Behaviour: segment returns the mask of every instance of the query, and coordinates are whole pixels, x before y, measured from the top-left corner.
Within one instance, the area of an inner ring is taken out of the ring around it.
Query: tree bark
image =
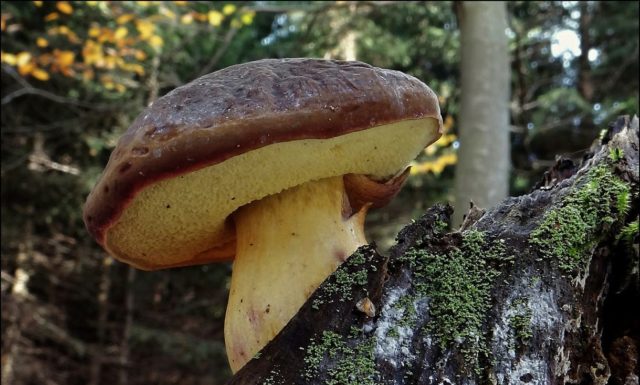
[[[20,367],[21,355],[22,323],[26,309],[25,303],[30,295],[29,290],[27,285],[30,278],[29,263],[33,253],[33,224],[30,218],[26,221],[24,228],[24,239],[19,245],[18,255],[16,257],[16,266],[11,290],[11,294],[13,301],[10,305],[13,311],[10,319],[10,323],[6,332],[6,341],[7,351],[2,354],[1,384],[10,384],[14,382],[15,373]],[[33,209],[30,205],[27,209],[27,215],[33,215]]]
[[[377,253],[374,246],[364,246],[354,253],[312,296],[275,339],[229,381],[227,385],[270,384],[396,384],[638,384],[637,354],[640,335],[640,322],[631,308],[640,302],[640,280],[638,276],[639,150],[638,118],[621,117],[610,127],[600,144],[585,159],[581,167],[563,159],[547,173],[543,181],[528,195],[509,198],[487,213],[477,209],[458,231],[446,232],[453,209],[439,204],[400,233],[388,258]]]
[[[470,201],[483,207],[493,207],[507,196],[510,160],[509,139],[510,65],[507,35],[506,37],[507,21],[506,7],[505,2],[465,1],[458,4],[458,15],[461,33],[461,103],[459,135],[460,145],[458,161],[456,166],[455,197],[457,209],[454,216],[455,225],[462,223],[462,217]]]
[[[125,320],[119,352],[119,363],[120,367],[119,372],[119,385],[126,385],[128,384],[130,364],[130,352],[129,341],[131,336],[131,332],[133,324],[134,308],[134,285],[136,273],[136,269],[128,265],[126,280],[127,284],[125,298],[125,304],[124,308],[125,314]]]
[[[105,334],[109,312],[109,297],[111,286],[111,266],[114,260],[108,255],[103,255],[100,283],[98,291],[97,302],[99,306],[97,322],[97,347],[91,358],[89,381],[89,385],[99,385],[101,380],[102,366],[105,360],[104,344],[105,342]]]
[[[593,101],[594,91],[594,87],[591,76],[591,66],[588,56],[592,46],[590,29],[592,17],[590,7],[592,6],[587,2],[580,2],[579,5],[580,14],[579,23],[580,45],[581,53],[579,57],[578,89],[581,95],[587,103],[591,103]]]

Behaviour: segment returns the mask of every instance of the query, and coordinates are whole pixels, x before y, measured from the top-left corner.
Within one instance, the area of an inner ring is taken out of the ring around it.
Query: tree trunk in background
[[[331,19],[331,26],[335,30],[339,37],[338,45],[323,54],[325,59],[333,59],[351,61],[357,60],[357,47],[358,33],[356,30],[350,23],[357,11],[356,4],[350,4],[345,15],[343,9],[331,9],[327,13]]]
[[[102,366],[105,358],[104,349],[104,340],[106,327],[109,311],[109,295],[111,284],[110,275],[113,259],[108,255],[103,255],[101,276],[99,289],[97,298],[97,302],[99,306],[99,312],[97,322],[97,335],[98,339],[97,348],[92,358],[90,369],[90,376],[89,385],[99,385],[101,376]]]
[[[459,6],[458,16],[461,32],[461,105],[459,134],[460,146],[456,172],[454,225],[460,224],[471,200],[478,206],[485,208],[494,206],[508,195],[510,158],[509,135],[510,63],[508,50],[506,6],[504,2],[462,2]]]
[[[591,5],[587,1],[579,3],[580,15],[579,23],[580,45],[581,54],[579,60],[578,89],[581,95],[587,103],[591,103],[593,99],[594,87],[591,77],[591,73],[592,71],[588,57],[591,46],[591,39],[589,30],[591,23],[591,14],[590,9]]]
[[[28,261],[31,259],[33,251],[33,225],[30,216],[33,215],[33,208],[29,207],[26,214],[28,218],[25,224],[23,241],[19,244],[18,254],[16,257],[16,266],[12,284],[11,293],[13,301],[11,305],[13,310],[6,335],[7,340],[2,342],[8,346],[8,351],[2,356],[1,384],[12,384],[14,381],[15,371],[20,365],[20,354],[22,332],[21,327],[24,309],[29,293],[27,285],[30,278],[28,267]]]
[[[639,165],[639,141],[638,118],[622,117],[604,134],[603,144],[590,153],[582,166],[568,167],[569,160],[561,160],[547,172],[542,184],[528,195],[509,198],[458,231],[446,233],[446,225],[452,209],[439,204],[401,231],[387,258],[370,246],[363,246],[344,263],[313,294],[281,332],[226,384],[230,385],[287,384],[305,385],[336,384],[344,385],[529,384],[559,385],[574,384],[638,385],[638,349],[640,345],[640,321],[632,307],[640,301],[640,279],[637,274],[638,263]]]
[[[128,374],[130,363],[130,355],[129,340],[131,335],[131,331],[133,323],[134,301],[134,285],[136,272],[135,268],[128,266],[127,269],[127,278],[126,276],[127,287],[125,297],[125,321],[120,348],[119,365],[120,363],[119,381],[119,385],[128,385]]]

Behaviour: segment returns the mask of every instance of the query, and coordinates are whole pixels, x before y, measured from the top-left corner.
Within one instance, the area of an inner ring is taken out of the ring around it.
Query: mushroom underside
[[[239,207],[306,182],[348,174],[362,174],[383,179],[393,175],[404,168],[421,150],[439,137],[439,121],[431,117],[401,121],[378,126],[328,139],[308,139],[277,143],[256,149],[190,173],[160,181],[141,190],[106,232],[105,247],[114,257],[142,269],[151,270],[177,266],[198,264],[232,258],[234,235],[233,224],[226,219]]]

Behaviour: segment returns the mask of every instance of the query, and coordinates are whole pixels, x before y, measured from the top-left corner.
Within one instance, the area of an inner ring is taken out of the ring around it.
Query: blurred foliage
[[[132,276],[128,268],[112,261],[89,239],[81,219],[81,207],[121,133],[150,102],[174,88],[207,73],[237,63],[269,57],[356,58],[374,65],[404,71],[426,82],[439,94],[446,134],[417,158],[405,189],[387,208],[370,214],[370,236],[384,248],[390,245],[397,230],[436,201],[449,201],[458,148],[456,119],[459,106],[459,31],[453,2],[315,2],[287,1],[231,2],[142,1],[108,2],[99,1],[18,2],[1,2],[2,121],[2,345],[3,379],[11,377],[14,384],[136,384],[220,384],[230,375],[224,355],[222,331],[230,265],[192,267]],[[539,2],[517,1],[508,3],[510,50],[512,58],[512,194],[524,194],[559,153],[579,157],[597,135],[597,131],[617,114],[638,112],[638,2]],[[561,36],[576,37],[578,47],[560,41]]]

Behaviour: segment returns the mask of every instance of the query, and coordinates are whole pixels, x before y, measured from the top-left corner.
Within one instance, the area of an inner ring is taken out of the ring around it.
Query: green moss
[[[352,291],[355,286],[359,286],[363,287],[367,285],[368,281],[368,272],[365,265],[366,261],[365,256],[358,252],[350,256],[344,264],[345,266],[333,273],[333,279],[325,284],[318,293],[312,304],[312,308],[317,310],[321,304],[333,302],[333,298],[337,296],[338,300],[342,302],[347,301],[352,299]],[[347,270],[354,270],[352,273]]]
[[[326,369],[327,377],[325,381],[325,385],[377,385],[376,378],[380,376],[376,369],[374,353],[375,338],[370,338],[361,343],[354,340],[351,344],[348,340],[343,340],[339,334],[326,330],[318,341],[312,340],[306,351],[304,360],[305,366],[303,374],[308,381],[317,377],[320,365],[328,358],[332,359],[339,358],[339,360],[329,361],[330,366]]]
[[[600,226],[605,225],[610,225],[625,215],[628,210],[630,198],[630,191],[629,186],[611,172],[607,166],[600,166],[591,169],[588,173],[577,180],[574,188],[563,201],[563,206],[549,211],[544,217],[539,227],[531,233],[530,243],[537,246],[539,252],[543,257],[557,260],[559,268],[565,273],[576,275],[585,269],[588,262],[588,251],[598,243],[599,239],[596,235]]]
[[[634,236],[637,236],[640,230],[640,220],[636,220],[627,224],[620,232],[616,240],[622,240],[629,244],[633,243]]]
[[[516,343],[522,347],[527,345],[533,334],[531,325],[532,311],[528,304],[528,301],[524,298],[518,298],[513,301],[511,306],[514,314],[509,321],[511,329],[515,332]]]
[[[434,229],[436,233],[444,233],[448,230],[449,226],[450,225],[446,222],[441,220],[437,220],[436,222],[435,220],[435,227]]]
[[[405,315],[411,320],[414,301],[421,296],[430,298],[429,312],[430,320],[426,327],[428,332],[434,335],[440,347],[446,349],[459,345],[468,368],[478,372],[481,357],[488,358],[487,338],[482,334],[482,325],[491,306],[490,292],[496,277],[500,274],[496,268],[501,264],[509,261],[513,258],[507,255],[502,239],[488,243],[483,232],[472,230],[464,232],[461,246],[443,254],[431,253],[423,249],[412,249],[399,259],[411,267],[415,292],[410,301],[398,301],[405,309]]]
[[[615,163],[620,161],[624,156],[624,152],[622,149],[616,148],[610,148],[609,151],[609,159]]]

